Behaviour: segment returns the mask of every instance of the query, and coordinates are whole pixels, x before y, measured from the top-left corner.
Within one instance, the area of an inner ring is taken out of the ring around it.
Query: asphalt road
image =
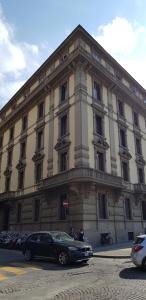
[[[139,269],[135,268],[129,259],[92,258],[89,263],[85,265],[81,264],[77,265],[76,264],[65,267],[60,266],[56,263],[44,261],[34,261],[30,263],[25,262],[20,252],[0,249],[0,299],[22,300],[45,300],[49,299],[56,300],[93,300],[97,299],[104,300],[134,300],[136,299],[141,300],[146,299],[146,272]]]

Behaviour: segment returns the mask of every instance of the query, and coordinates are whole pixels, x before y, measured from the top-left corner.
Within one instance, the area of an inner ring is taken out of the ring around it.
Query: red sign
[[[69,204],[67,200],[64,200],[63,202],[63,206],[64,208],[68,208],[69,206]]]

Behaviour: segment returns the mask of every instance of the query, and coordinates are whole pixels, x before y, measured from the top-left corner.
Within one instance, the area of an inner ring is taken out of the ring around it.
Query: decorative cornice
[[[107,113],[104,108],[105,107],[103,103],[104,102],[97,102],[93,97],[93,103],[91,105],[92,108],[97,111],[101,113],[100,114],[104,115],[107,114]]]
[[[41,128],[45,126],[45,118],[43,117],[42,119],[38,120],[37,120],[35,129],[36,131]]]

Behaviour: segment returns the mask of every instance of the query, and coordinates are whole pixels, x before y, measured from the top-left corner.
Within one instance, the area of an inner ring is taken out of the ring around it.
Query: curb
[[[97,254],[93,254],[93,257],[106,258],[120,259],[128,259],[131,257],[128,255],[118,255],[120,256],[116,255],[118,256],[112,255],[105,255]]]

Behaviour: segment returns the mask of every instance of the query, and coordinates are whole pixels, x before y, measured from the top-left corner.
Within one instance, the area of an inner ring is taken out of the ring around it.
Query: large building
[[[146,187],[145,182],[146,166],[146,90],[133,78],[79,25],[0,111],[0,230],[34,230],[51,230],[58,229],[68,231],[71,226],[77,231],[82,227],[90,241],[99,244],[106,233],[110,233],[114,242],[126,241],[133,238],[138,232],[144,232],[146,225]]]

